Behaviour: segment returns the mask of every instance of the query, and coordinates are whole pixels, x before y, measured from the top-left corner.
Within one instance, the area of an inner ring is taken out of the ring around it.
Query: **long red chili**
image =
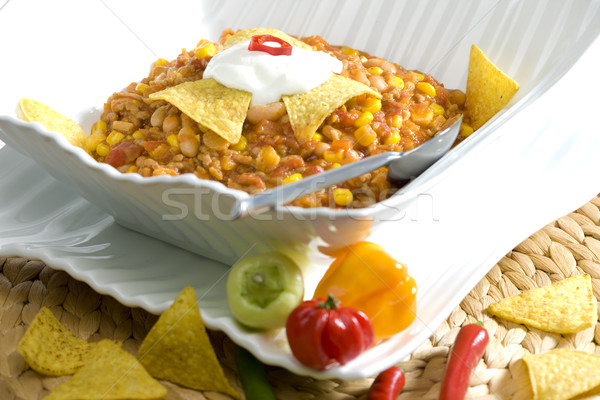
[[[469,380],[473,370],[476,366],[481,358],[489,341],[489,335],[481,323],[466,325],[462,327],[457,336],[455,342],[448,360],[442,384],[439,400],[461,400],[465,397],[469,384]]]
[[[367,400],[395,400],[405,385],[405,376],[401,368],[397,366],[392,366],[378,375],[372,384],[367,394]]]
[[[291,44],[284,40],[275,36],[270,35],[266,34],[267,35],[258,35],[252,36],[248,48],[249,51],[260,51],[265,52],[271,55],[292,55],[292,48]],[[270,42],[277,43],[280,45],[279,47],[269,46],[263,43]]]

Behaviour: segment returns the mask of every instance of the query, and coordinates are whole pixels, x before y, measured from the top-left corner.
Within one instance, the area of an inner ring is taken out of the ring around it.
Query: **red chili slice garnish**
[[[265,52],[271,55],[292,55],[292,47],[289,43],[282,39],[271,35],[266,34],[264,35],[256,35],[251,38],[248,48],[249,51],[260,51]],[[279,43],[281,47],[274,47],[263,44],[267,42],[272,42]]]

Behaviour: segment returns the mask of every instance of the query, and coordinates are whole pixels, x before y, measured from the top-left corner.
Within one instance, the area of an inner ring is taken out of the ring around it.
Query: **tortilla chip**
[[[530,380],[534,395],[534,399],[555,400],[570,399],[578,395],[592,391],[600,386],[600,356],[570,349],[555,349],[545,353],[533,355],[529,354],[524,355],[523,360],[528,368]]]
[[[56,319],[49,308],[42,307],[27,330],[18,345],[18,351],[32,369],[43,374],[52,376],[71,375],[84,364],[86,358],[94,345],[74,336],[69,330]]]
[[[369,94],[380,99],[382,95],[368,86],[349,78],[334,74],[327,81],[320,85],[303,94],[287,95],[282,96],[283,101],[287,109],[288,114],[295,136],[302,144],[311,138],[328,115],[354,97],[364,94]]]
[[[549,332],[562,334],[575,333],[595,325],[597,318],[597,302],[593,294],[590,275],[583,274],[566,279],[544,287],[531,289],[514,296],[509,297],[491,305],[487,308],[489,313],[504,319]]]
[[[227,380],[210,342],[200,315],[194,288],[188,285],[176,298],[170,308],[163,313],[142,342],[137,357],[152,376],[194,389],[204,391],[216,391],[225,393],[236,398],[240,396]]]
[[[309,50],[313,50],[312,46],[309,45],[279,30],[270,28],[253,28],[251,29],[241,30],[237,32],[228,38],[224,45],[224,49],[240,43],[250,40],[252,36],[259,35],[266,35],[266,34],[277,37],[284,40],[289,43],[293,46]]]
[[[104,400],[119,399],[136,399],[140,400],[161,399],[167,395],[167,389],[148,374],[135,357],[123,349],[113,341],[105,339],[100,341],[90,353],[86,362],[73,376],[70,380],[55,387],[45,399],[50,400],[57,400],[100,399]]]
[[[78,147],[85,149],[85,145],[86,135],[79,125],[70,119],[42,103],[28,98],[24,98],[19,101],[20,108],[23,114],[24,120],[31,122],[39,122],[49,131],[57,132],[61,134],[72,144]]]
[[[179,84],[154,93],[148,97],[152,100],[162,99],[172,104],[199,124],[211,130],[232,144],[237,143],[241,136],[243,125],[252,97],[251,93],[236,89],[225,87],[213,79],[209,78]]]
[[[470,54],[466,93],[466,103],[467,109],[471,118],[471,127],[476,130],[484,124],[498,112],[505,107],[519,89],[519,84],[494,65],[476,45],[472,45]]]

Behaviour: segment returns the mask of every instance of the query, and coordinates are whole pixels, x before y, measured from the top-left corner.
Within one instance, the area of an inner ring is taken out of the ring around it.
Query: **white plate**
[[[39,258],[127,304],[156,312],[164,311],[180,288],[191,283],[197,288],[203,317],[208,327],[225,331],[236,342],[252,350],[262,361],[319,378],[353,378],[370,376],[401,360],[424,342],[500,257],[542,226],[581,205],[600,191],[596,168],[600,137],[597,126],[578,116],[595,116],[600,82],[585,77],[595,76],[600,47],[597,40],[569,72],[570,68],[598,35],[600,2],[593,1],[577,7],[561,2],[457,2],[450,10],[420,5],[411,13],[404,12],[410,3],[374,1],[365,9],[357,2],[258,2],[231,9],[236,1],[226,1],[204,8],[199,1],[183,18],[202,20],[204,25],[177,23],[169,28],[171,5],[164,13],[139,16],[134,6],[119,3],[39,2],[9,2],[0,13],[0,36],[16,38],[0,43],[0,52],[13,62],[0,64],[0,86],[3,90],[0,109],[4,115],[12,115],[18,97],[30,96],[49,103],[65,90],[65,82],[43,74],[45,64],[57,63],[71,74],[73,83],[86,88],[76,96],[61,96],[61,112],[77,114],[80,104],[95,104],[111,90],[94,79],[94,65],[87,69],[69,56],[96,60],[108,74],[124,77],[120,82],[135,81],[157,55],[139,43],[150,43],[157,53],[168,58],[174,42],[177,46],[229,26],[276,26],[300,33],[320,32],[333,42],[346,43],[398,60],[404,48],[410,67],[426,56],[423,49],[435,48],[436,40],[453,41],[438,27],[432,30],[434,37],[414,44],[400,34],[405,28],[427,23],[429,12],[455,12],[454,17],[468,15],[471,22],[457,34],[469,34],[487,27],[479,22],[497,18],[505,28],[522,23],[522,41],[540,41],[539,50],[530,55],[502,50],[513,48],[498,32],[483,32],[484,42],[511,72],[510,60],[546,60],[521,69],[524,94],[537,87],[536,96],[520,97],[519,111],[487,137],[464,144],[471,147],[437,186],[425,191],[402,212],[368,239],[384,245],[397,259],[406,262],[419,287],[417,320],[411,327],[344,366],[317,373],[301,366],[291,356],[282,334],[247,332],[232,320],[225,301],[223,265],[117,226],[114,220],[53,179],[33,163],[8,147],[0,151],[0,253]],[[460,87],[465,77],[445,65],[430,63],[419,68],[447,75],[447,87]],[[387,47],[369,27],[380,26],[397,33],[402,46]],[[343,18],[331,17],[336,7],[354,16],[358,33],[348,29]],[[553,18],[557,30],[540,38],[548,20]],[[132,55],[132,63],[118,63],[119,56]],[[306,277],[310,288],[318,277],[316,272]],[[132,47],[114,46],[118,39]],[[69,29],[51,30],[54,23]],[[46,35],[27,33],[45,29]],[[109,20],[113,23],[109,32],[104,31]],[[454,57],[465,57],[463,48]],[[144,10],[157,5],[149,1]],[[43,17],[52,12],[56,20]],[[576,42],[561,42],[567,36]]]

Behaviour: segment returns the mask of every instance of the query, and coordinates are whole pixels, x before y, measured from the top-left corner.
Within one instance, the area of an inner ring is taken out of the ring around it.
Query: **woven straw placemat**
[[[523,290],[541,286],[582,273],[591,275],[595,297],[600,298],[600,195],[577,210],[547,225],[517,246],[499,261],[468,295],[436,332],[408,358],[401,363],[406,373],[406,385],[398,399],[437,399],[449,350],[461,326],[478,320],[483,321],[490,335],[490,343],[471,380],[468,399],[530,399],[532,395],[522,356],[525,352],[540,353],[557,347],[572,348],[600,354],[600,325],[573,335],[551,334],[489,317],[485,311],[489,304]],[[41,399],[55,386],[70,377],[45,377],[29,369],[16,350],[17,343],[40,308],[46,305],[76,335],[92,342],[106,337],[122,341],[124,348],[134,353],[157,317],[141,309],[125,307],[111,297],[98,294],[87,285],[39,261],[9,255],[0,257],[0,400]],[[364,399],[373,378],[348,381],[336,380],[319,380],[295,375],[281,368],[268,367],[267,372],[278,399]],[[241,391],[233,356],[234,345],[223,333],[209,331],[210,337],[227,376],[235,387]],[[168,400],[229,399],[221,393],[190,391],[165,382],[169,391]]]

